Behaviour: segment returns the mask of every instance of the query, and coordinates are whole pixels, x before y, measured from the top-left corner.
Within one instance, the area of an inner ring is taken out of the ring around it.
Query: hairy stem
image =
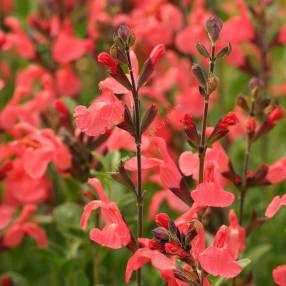
[[[200,143],[198,153],[199,151],[199,183],[203,182],[204,173],[204,169],[205,155],[207,147],[205,143],[206,143],[206,131],[208,114],[209,100],[210,92],[209,94],[209,90],[205,96],[204,107],[201,129]],[[213,73],[214,72],[215,60],[215,47],[216,46],[212,45],[211,56],[209,70],[209,75]]]
[[[144,199],[142,189],[142,178],[141,155],[141,131],[140,124],[141,120],[140,115],[140,100],[138,94],[138,90],[135,82],[129,50],[127,50],[126,53],[128,61],[128,66],[129,72],[131,79],[132,89],[132,93],[134,102],[134,106],[135,140],[136,146],[137,168],[137,197],[136,195],[137,201],[137,238],[143,236],[143,211]],[[142,281],[141,268],[137,272],[137,286],[142,286]]]

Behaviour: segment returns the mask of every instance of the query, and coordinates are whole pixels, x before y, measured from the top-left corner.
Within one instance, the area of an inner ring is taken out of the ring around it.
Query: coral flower
[[[81,228],[86,230],[88,220],[92,212],[100,208],[102,216],[102,220],[105,225],[103,229],[93,228],[90,231],[90,239],[101,245],[114,249],[118,249],[124,246],[127,246],[131,238],[129,230],[118,208],[115,203],[111,202],[104,192],[102,185],[98,179],[90,179],[89,182],[94,188],[97,192],[99,197],[102,200],[95,200],[90,202],[85,206],[83,214],[81,218]]]

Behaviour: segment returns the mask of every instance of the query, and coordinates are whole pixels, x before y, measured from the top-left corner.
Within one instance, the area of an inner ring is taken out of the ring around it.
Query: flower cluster
[[[272,279],[278,286],[286,286],[286,264],[285,258],[278,252],[284,236],[280,231],[286,197],[280,184],[286,180],[286,158],[283,143],[285,108],[285,93],[283,56],[286,42],[285,6],[279,2],[264,0],[205,1],[135,0],[54,0],[26,1],[0,0],[0,256],[0,286],[60,284],[103,285],[122,285],[136,279],[136,285],[200,286],[221,285],[268,285]],[[148,262],[160,273],[149,272],[141,270]],[[118,251],[110,254],[98,245]],[[41,264],[49,264],[44,274]]]

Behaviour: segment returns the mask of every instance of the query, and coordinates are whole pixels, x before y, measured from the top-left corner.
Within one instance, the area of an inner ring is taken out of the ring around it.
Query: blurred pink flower
[[[17,247],[23,240],[25,235],[29,236],[35,239],[38,246],[41,247],[47,247],[47,240],[46,236],[45,231],[34,223],[28,221],[30,217],[37,209],[36,205],[28,204],[23,209],[20,215],[15,221],[5,232],[3,236],[3,244],[5,247],[12,248]]]
[[[282,286],[286,286],[286,265],[281,265],[274,269],[272,273],[274,281],[277,285]]]
[[[274,197],[271,202],[268,206],[266,210],[265,215],[266,217],[271,218],[276,215],[276,214],[282,206],[286,206],[286,194],[280,197],[281,196],[278,196]]]

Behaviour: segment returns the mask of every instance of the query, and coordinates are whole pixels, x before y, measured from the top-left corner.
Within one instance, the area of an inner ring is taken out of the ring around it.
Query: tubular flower
[[[199,261],[203,269],[210,274],[216,276],[221,276],[227,278],[231,278],[236,276],[240,273],[242,269],[240,265],[235,261],[235,257],[232,256],[232,254],[227,245],[228,233],[228,229],[226,226],[222,226],[217,233],[214,240],[213,245],[204,250],[199,256]]]
[[[131,238],[129,230],[118,208],[115,203],[111,202],[104,192],[102,185],[98,179],[90,179],[89,184],[93,186],[99,196],[100,200],[95,200],[90,202],[85,206],[84,211],[81,218],[81,228],[86,229],[88,220],[90,216],[92,211],[99,209],[101,210],[102,220],[105,225],[103,229],[93,228],[90,231],[90,239],[101,245],[114,249],[118,249],[128,245]]]
[[[234,196],[232,193],[224,191],[223,187],[219,183],[215,182],[214,173],[214,164],[210,163],[206,166],[204,182],[198,185],[195,190],[190,193],[195,203],[200,206],[211,207],[226,207],[232,204],[234,200]]]
[[[5,247],[12,248],[16,247],[23,241],[25,234],[35,239],[39,247],[47,247],[47,240],[45,232],[42,228],[38,227],[35,223],[27,222],[29,218],[37,209],[36,205],[29,204],[24,207],[22,212],[20,215],[12,225],[11,227],[7,229],[3,236],[3,244]]]

